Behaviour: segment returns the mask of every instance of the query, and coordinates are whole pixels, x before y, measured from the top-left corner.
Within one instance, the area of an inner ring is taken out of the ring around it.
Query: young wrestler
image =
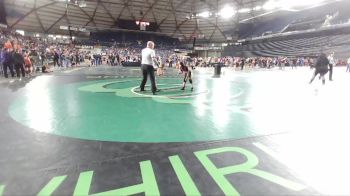
[[[24,60],[25,64],[25,70],[28,77],[31,76],[32,70],[32,63],[30,59],[28,54],[25,54]]]
[[[159,67],[157,69],[157,76],[163,76],[164,75],[164,71],[165,63],[163,58],[159,57],[159,60],[158,60],[160,63]]]
[[[183,88],[182,86],[181,90],[185,90],[185,88],[187,80],[189,80],[189,81],[192,87],[191,90],[192,92],[194,88],[193,89],[192,75],[192,71],[187,67],[189,66],[185,66],[183,62],[180,62],[180,68],[179,68],[182,74],[183,73],[184,73]]]

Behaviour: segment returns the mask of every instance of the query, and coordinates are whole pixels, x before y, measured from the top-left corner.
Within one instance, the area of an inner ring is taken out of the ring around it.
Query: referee
[[[336,64],[334,57],[334,52],[332,53],[328,56],[329,64],[329,81],[333,81],[333,77],[332,79],[333,73],[333,66],[337,65]]]
[[[143,76],[143,79],[140,86],[140,91],[145,91],[145,86],[147,82],[148,75],[150,76],[152,91],[152,92],[154,96],[156,92],[159,92],[156,87],[154,70],[157,69],[157,64],[155,52],[154,47],[154,42],[150,41],[147,42],[147,46],[146,48],[142,50],[142,57],[141,68]]]

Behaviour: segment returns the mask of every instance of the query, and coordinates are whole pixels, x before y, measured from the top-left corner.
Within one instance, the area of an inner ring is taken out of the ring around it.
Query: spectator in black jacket
[[[54,66],[55,68],[57,64],[58,67],[60,67],[59,60],[59,55],[57,51],[55,49],[53,59]]]
[[[245,63],[245,59],[243,58],[242,58],[240,63],[241,67],[241,70],[245,69],[244,68]]]
[[[17,73],[17,77],[20,78],[20,72],[22,73],[22,77],[25,77],[25,73],[24,64],[25,64],[23,55],[22,55],[18,49],[17,48],[13,54],[13,59],[15,67],[16,73]]]
[[[327,74],[328,70],[329,61],[326,55],[327,54],[322,53],[321,54],[318,58],[315,67],[315,71],[313,76],[311,80],[310,79],[310,84],[311,84],[317,75],[320,74],[320,79],[322,79],[322,83],[325,84],[325,74]]]

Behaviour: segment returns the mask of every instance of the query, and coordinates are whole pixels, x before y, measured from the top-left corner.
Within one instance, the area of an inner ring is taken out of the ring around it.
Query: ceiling
[[[152,22],[156,22],[159,26],[157,33],[164,34],[187,41],[191,40],[193,36],[201,37],[202,40],[212,42],[219,42],[224,41],[233,34],[239,21],[260,14],[256,12],[242,13],[237,13],[234,17],[227,19],[220,17],[212,16],[207,18],[199,17],[190,17],[191,15],[207,11],[218,13],[224,6],[228,5],[237,10],[243,8],[251,8],[263,5],[266,0],[84,0],[86,5],[82,7],[75,3],[75,0],[68,3],[61,0],[4,0],[7,14],[7,20],[8,26],[13,28],[35,32],[52,34],[59,33],[65,33],[58,28],[69,25],[77,27],[84,27],[90,31],[95,31],[118,30],[115,26],[118,19],[137,20]]]

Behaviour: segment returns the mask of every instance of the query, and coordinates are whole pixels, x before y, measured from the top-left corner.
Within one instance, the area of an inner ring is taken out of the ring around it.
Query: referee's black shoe
[[[157,92],[161,92],[159,91],[161,90],[157,89],[153,92],[152,91],[153,95],[156,95]]]

